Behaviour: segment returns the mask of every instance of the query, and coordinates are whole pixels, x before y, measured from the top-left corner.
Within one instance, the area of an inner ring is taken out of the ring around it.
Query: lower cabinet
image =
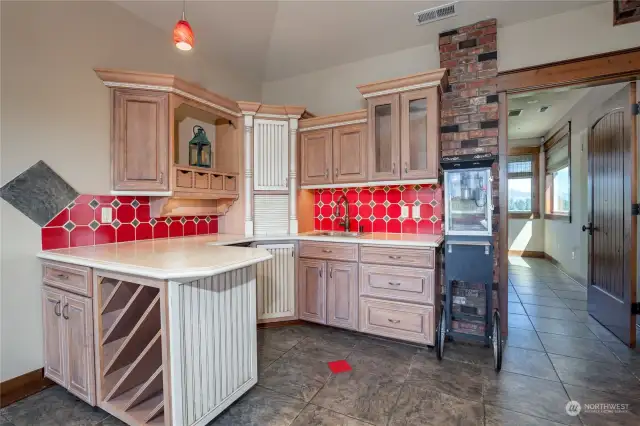
[[[430,345],[434,345],[435,323],[435,314],[433,305],[422,305],[361,297],[360,302],[360,331],[373,334]]]
[[[358,329],[358,269],[356,263],[328,261],[302,258],[299,263],[299,318],[305,320],[345,328]]]
[[[45,358],[44,375],[64,387],[79,398],[92,405],[96,405],[95,386],[95,371],[93,342],[93,312],[91,299],[44,285],[42,292]]]
[[[270,260],[259,263],[256,267],[257,305],[257,322],[259,323],[297,319],[296,307],[295,274],[295,246],[292,242],[285,244],[259,244],[255,247],[266,249],[273,256]]]

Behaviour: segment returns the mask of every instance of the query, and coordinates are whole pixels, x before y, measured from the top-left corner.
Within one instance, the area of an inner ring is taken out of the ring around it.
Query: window
[[[510,149],[507,169],[508,175],[508,209],[510,218],[519,218],[524,219],[535,218],[539,218],[538,187],[539,165],[539,147],[519,147]]]
[[[571,221],[571,172],[570,161],[571,155],[570,148],[571,123],[569,122],[547,140],[544,145],[545,155],[546,188],[545,201],[545,219]]]

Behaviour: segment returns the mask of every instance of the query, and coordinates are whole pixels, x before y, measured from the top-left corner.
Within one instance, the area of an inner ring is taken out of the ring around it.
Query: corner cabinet
[[[358,86],[358,89],[368,101],[368,114],[369,178],[373,181],[385,181],[431,179],[437,179],[440,154],[440,114],[439,99],[442,91],[446,84],[446,68],[434,71],[391,80]]]

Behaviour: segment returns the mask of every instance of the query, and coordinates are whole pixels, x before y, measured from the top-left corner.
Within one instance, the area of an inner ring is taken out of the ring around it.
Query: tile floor
[[[546,425],[569,424],[604,425],[640,425],[640,353],[628,349],[586,313],[585,290],[546,261],[535,259],[511,259],[509,296],[510,300],[509,338],[506,346],[502,372],[496,375],[492,367],[492,351],[486,348],[453,342],[445,345],[445,360],[438,362],[432,350],[325,327],[310,325],[259,330],[259,384],[209,425],[304,426],[308,425],[345,426],[388,425]],[[114,426],[123,424],[98,409],[93,409],[55,386],[0,411],[0,426],[52,425],[91,425]],[[566,414],[565,405],[570,398],[584,404],[608,403],[629,404],[627,412],[614,414],[581,412],[577,418]],[[349,372],[333,375],[326,362],[346,358],[353,369]]]

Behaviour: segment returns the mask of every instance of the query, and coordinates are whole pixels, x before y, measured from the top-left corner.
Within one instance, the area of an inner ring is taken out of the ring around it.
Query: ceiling
[[[413,13],[452,1],[217,1],[187,1],[187,18],[191,24],[196,37],[195,49],[214,62],[225,64],[231,69],[258,81],[271,81],[426,44],[435,43],[440,32],[489,18],[497,18],[499,26],[506,26],[591,5],[594,1],[572,0],[563,1],[493,0],[460,1],[457,16],[422,26],[415,26]],[[118,4],[144,20],[166,31],[168,41],[174,25],[181,15],[183,1],[135,1],[115,0]]]
[[[512,95],[508,97],[508,108],[510,112],[519,109],[523,111],[518,117],[508,117],[508,131],[509,141],[513,140],[531,138],[537,138],[543,136],[581,99],[587,94],[590,88],[576,89],[569,89],[565,88],[551,91],[544,91]],[[540,108],[544,106],[550,107],[545,111],[540,113]]]

